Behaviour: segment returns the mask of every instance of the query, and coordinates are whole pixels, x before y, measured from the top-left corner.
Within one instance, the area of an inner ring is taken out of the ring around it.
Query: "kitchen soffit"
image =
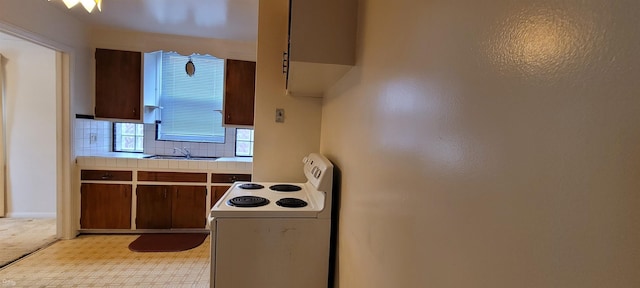
[[[107,0],[103,0],[101,13],[96,10],[90,14],[80,5],[69,9],[59,0],[49,2],[58,8],[66,11],[81,21],[93,26],[153,33],[242,41],[255,42],[257,38],[258,8],[258,0]]]

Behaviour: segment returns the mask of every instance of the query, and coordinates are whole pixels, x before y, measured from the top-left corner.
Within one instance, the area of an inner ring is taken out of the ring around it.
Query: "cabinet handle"
[[[102,180],[105,180],[113,178],[113,175],[109,173],[107,173],[102,176],[101,177]]]

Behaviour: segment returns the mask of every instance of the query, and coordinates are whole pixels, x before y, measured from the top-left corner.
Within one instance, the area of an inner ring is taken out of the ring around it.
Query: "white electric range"
[[[253,288],[258,287],[271,288],[300,288],[326,288],[328,284],[333,174],[333,164],[327,159],[318,153],[312,153],[303,159],[303,170],[307,180],[303,183],[259,182],[236,182],[211,209],[209,224],[211,231],[211,287],[220,288]]]

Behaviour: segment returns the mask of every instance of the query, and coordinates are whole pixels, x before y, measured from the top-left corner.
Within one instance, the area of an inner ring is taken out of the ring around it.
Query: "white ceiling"
[[[257,38],[258,8],[258,0],[103,0],[101,12],[96,9],[90,14],[79,4],[68,10],[61,0],[51,0],[50,4],[64,10],[84,22],[99,26],[113,28],[155,33],[211,38],[256,42]]]

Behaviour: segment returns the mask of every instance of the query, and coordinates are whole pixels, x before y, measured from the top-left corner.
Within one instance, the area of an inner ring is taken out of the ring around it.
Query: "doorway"
[[[59,183],[58,171],[59,163],[58,151],[60,147],[58,118],[60,120],[59,89],[59,52],[12,35],[0,33],[0,49],[3,81],[2,118],[1,150],[4,160],[5,173],[0,175],[4,183],[0,192],[3,204],[3,223],[24,221],[23,225],[8,225],[14,233],[2,232],[0,241],[14,241],[15,236],[26,232],[19,229],[29,223],[36,223],[40,226],[46,225],[54,227],[38,227],[54,235],[41,235],[48,239],[57,237],[57,199]],[[40,247],[24,247],[35,250]]]

